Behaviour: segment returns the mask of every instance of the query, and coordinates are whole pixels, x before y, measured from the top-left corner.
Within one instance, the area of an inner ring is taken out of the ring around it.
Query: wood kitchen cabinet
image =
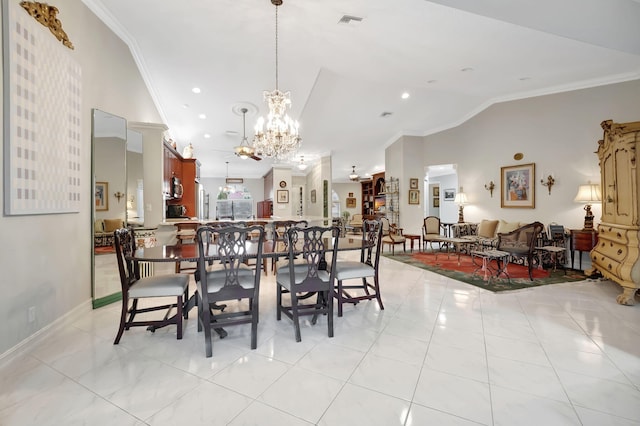
[[[603,276],[620,284],[623,288],[623,293],[617,296],[617,303],[628,305],[635,305],[635,295],[640,286],[640,220],[639,213],[640,177],[637,169],[638,163],[637,156],[640,149],[640,122],[618,123],[608,120],[601,123],[604,133],[603,139],[598,142],[597,154],[600,162],[602,201],[602,220],[598,227],[598,242],[591,254],[592,264]]]

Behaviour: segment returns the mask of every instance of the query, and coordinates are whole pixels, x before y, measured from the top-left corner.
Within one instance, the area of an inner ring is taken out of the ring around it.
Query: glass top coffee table
[[[474,270],[473,275],[483,275],[483,280],[489,282],[493,279],[498,278],[501,274],[505,276],[510,283],[510,277],[507,270],[508,261],[510,253],[498,250],[488,250],[484,251],[474,250],[471,253],[471,257],[473,264],[478,267]]]

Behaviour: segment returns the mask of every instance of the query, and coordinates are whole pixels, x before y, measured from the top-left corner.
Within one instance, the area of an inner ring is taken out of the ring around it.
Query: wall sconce
[[[547,187],[548,189],[548,193],[550,196],[552,187],[555,183],[555,180],[553,176],[551,174],[547,176],[546,183],[543,178],[542,180],[541,178],[541,183],[542,185]]]
[[[485,189],[489,191],[492,198],[493,195],[493,192],[495,188],[495,185],[493,181],[489,181],[491,182],[487,185],[487,184],[484,185]]]
[[[125,194],[119,191],[115,193],[114,192],[114,197],[116,197],[118,201],[119,202],[120,202],[121,198],[125,197]]]

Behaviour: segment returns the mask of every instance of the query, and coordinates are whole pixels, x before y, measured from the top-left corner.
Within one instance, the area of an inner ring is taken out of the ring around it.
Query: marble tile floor
[[[183,341],[176,340],[173,326],[152,333],[140,328],[126,332],[118,346],[112,344],[118,326],[119,304],[100,308],[60,326],[0,362],[0,425],[372,425],[640,425],[640,306],[620,306],[614,301],[621,288],[610,281],[584,281],[495,294],[416,268],[382,258],[381,281],[385,310],[380,311],[374,301],[345,306],[345,317],[335,319],[335,338],[326,337],[326,317],[313,326],[306,319],[302,328],[302,342],[296,344],[290,320],[275,320],[275,284],[271,274],[262,281],[258,349],[249,350],[249,326],[229,327],[227,339],[214,338],[213,358],[205,358],[203,336],[196,331],[195,310],[187,322]]]

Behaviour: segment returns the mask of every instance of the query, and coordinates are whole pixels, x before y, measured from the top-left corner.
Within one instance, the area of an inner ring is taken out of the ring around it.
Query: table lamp
[[[454,202],[455,203],[459,205],[459,212],[458,223],[464,223],[463,209],[465,204],[468,202],[466,195],[463,191],[461,187],[459,192],[455,195]]]
[[[578,192],[573,202],[585,203],[584,210],[586,211],[583,230],[586,231],[594,230],[593,225],[594,216],[591,210],[591,205],[595,202],[601,202],[601,192],[600,185],[588,183],[588,184],[579,186]]]

